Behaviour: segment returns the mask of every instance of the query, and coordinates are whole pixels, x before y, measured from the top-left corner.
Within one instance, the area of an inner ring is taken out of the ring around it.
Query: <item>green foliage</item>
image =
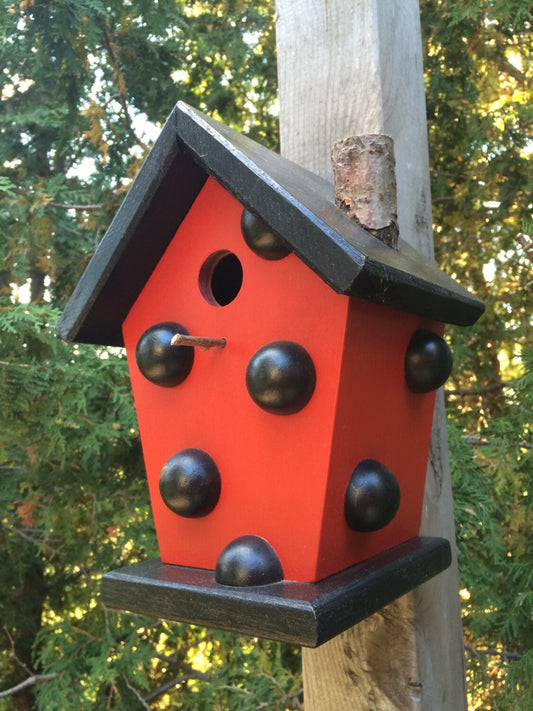
[[[166,0],[137,2],[88,0],[26,0],[15,4],[2,0],[0,10],[2,18],[0,144],[4,177],[15,191],[3,196],[10,210],[0,221],[3,234],[0,255],[4,276],[0,286],[7,295],[7,273],[21,281],[31,276],[34,299],[42,297],[44,276],[50,275],[49,293],[53,304],[64,304],[145,156],[156,128],[160,127],[177,100],[184,99],[273,146],[277,146],[277,125],[273,104],[276,92],[276,65],[274,56],[273,7],[267,0],[251,3],[234,0],[209,3]]]
[[[178,99],[189,101],[275,147],[277,142],[273,7],[269,2],[215,2],[92,0],[25,0],[16,3],[2,2],[1,17],[0,206],[0,455],[1,541],[4,553],[0,574],[3,635],[0,644],[0,676],[3,688],[10,688],[36,674],[43,680],[0,700],[0,709],[192,708],[255,709],[266,701],[270,708],[298,708],[300,700],[299,651],[266,642],[108,612],[97,602],[102,572],[158,554],[126,365],[121,352],[62,344],[53,332],[59,313],[135,175],[156,132]]]
[[[0,674],[2,689],[9,689],[35,675],[41,679],[0,700],[0,710],[131,708],[249,710],[302,708],[299,649],[215,631],[108,612],[97,601],[102,572],[158,554],[126,365],[121,350],[65,345],[54,335],[54,324],[173,104],[181,98],[276,149],[277,145],[274,3],[270,0],[137,0],[0,0],[0,403],[1,595]],[[446,388],[470,699],[471,710],[526,711],[533,707],[530,680],[533,676],[531,522],[533,427],[532,275],[533,253],[531,178],[531,10],[523,0],[422,0],[422,8],[436,250],[439,264],[482,297],[488,314],[472,329],[449,329],[457,366]]]
[[[449,329],[456,365],[452,379],[446,387],[467,657],[470,709],[531,709],[532,648],[531,541],[531,496],[533,488],[532,447],[532,356],[530,347],[532,303],[533,253],[531,249],[532,180],[530,167],[532,111],[530,96],[531,68],[531,11],[521,0],[447,2],[427,0],[422,3],[422,25],[425,33],[426,69],[435,241],[438,262],[484,299],[488,312],[473,329]]]

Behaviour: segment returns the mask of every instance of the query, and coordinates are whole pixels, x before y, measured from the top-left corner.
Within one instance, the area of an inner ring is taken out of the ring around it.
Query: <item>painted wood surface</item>
[[[304,583],[284,580],[255,586],[218,585],[212,570],[164,564],[158,559],[146,561],[107,573],[102,580],[102,599],[107,607],[173,620],[177,620],[312,647],[322,644],[420,583],[446,567],[450,561],[450,546],[444,539],[417,537],[316,583]]]
[[[320,580],[418,535],[435,393],[413,393],[404,379],[404,357],[414,333],[429,331],[441,333],[441,323],[337,294],[293,254],[275,262],[258,257],[243,239],[240,228],[242,205],[210,177],[124,321],[124,335],[161,558],[165,563],[214,569],[222,548],[241,535],[253,534],[265,538],[279,554],[286,580],[308,582]],[[249,366],[260,351],[281,341],[302,347],[316,373],[316,383],[306,404],[289,414],[266,410],[250,395]],[[208,516],[180,516],[163,501],[160,474],[173,456],[192,447],[212,457],[221,475],[222,489],[218,502]],[[190,333],[216,333],[226,339],[226,348],[196,353],[184,377],[170,388],[150,379],[139,365],[139,342],[158,324],[167,324],[174,319]],[[347,483],[356,466],[369,459],[385,464],[397,478],[402,498],[394,518],[377,530],[353,530],[346,525],[343,508]],[[221,307],[207,298],[201,275],[213,259],[231,253],[242,267],[243,283],[232,301]],[[247,445],[233,447],[237,432]]]
[[[121,326],[127,314],[191,208],[208,176],[212,176],[246,208],[265,222],[308,267],[337,292],[451,323],[472,324],[485,309],[482,303],[428,260],[422,260],[407,242],[400,241],[397,251],[388,249],[335,206],[331,184],[307,170],[182,102],[178,102],[76,288],[57,325],[58,334],[66,340],[107,345],[122,345]]]
[[[398,188],[398,219],[401,236],[425,255],[432,256],[432,224],[419,10],[417,0],[336,0],[276,0],[281,141],[283,155],[332,181],[330,154],[334,142],[347,136],[365,133],[384,133],[394,137]],[[464,660],[456,563],[451,569],[317,650],[304,650],[304,680],[306,711],[336,711],[340,708],[394,710],[453,711],[465,710]],[[427,478],[421,533],[455,538],[442,394],[438,395]]]

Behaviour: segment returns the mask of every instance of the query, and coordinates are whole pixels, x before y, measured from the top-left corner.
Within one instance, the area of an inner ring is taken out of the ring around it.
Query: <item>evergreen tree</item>
[[[273,0],[137,0],[1,0],[0,91],[0,537],[3,553],[0,568],[0,709],[210,708],[227,709],[299,709],[303,703],[297,648],[189,626],[107,612],[98,602],[99,579],[106,570],[158,555],[126,365],[119,350],[65,345],[54,334],[54,324],[174,103],[181,98],[275,149],[277,144],[274,6]],[[533,354],[531,346],[533,235],[530,159],[531,149],[531,11],[525,0],[425,0],[421,3],[425,48],[435,236],[438,263],[487,302],[487,314],[474,329],[449,329],[456,365],[447,393],[471,709],[531,709],[533,576],[531,545]]]
[[[532,709],[533,644],[533,578],[531,504],[533,483],[532,448],[532,315],[533,242],[531,153],[532,149],[531,58],[531,7],[521,0],[444,2],[440,0],[422,2],[422,23],[425,34],[426,70],[435,243],[438,263],[483,298],[488,311],[473,329],[448,329],[456,364],[452,380],[445,385],[449,419],[449,433],[462,591],[470,708],[475,709]]]
[[[1,563],[0,708],[29,709],[182,708],[255,708],[266,701],[272,709],[300,707],[299,653],[296,649],[222,633],[107,612],[97,601],[101,574],[118,566],[158,555],[126,365],[120,351],[62,344],[53,331],[59,314],[148,151],[151,141],[177,99],[185,99],[275,148],[276,136],[273,6],[266,2],[207,2],[100,0],[28,0],[14,4],[2,1],[0,152],[2,156],[0,238],[0,379]]]

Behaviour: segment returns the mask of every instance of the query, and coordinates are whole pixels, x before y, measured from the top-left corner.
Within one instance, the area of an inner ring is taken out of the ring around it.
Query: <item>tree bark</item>
[[[398,224],[401,237],[429,258],[433,255],[428,153],[419,10],[416,0],[335,0],[276,0],[281,146],[283,155],[331,181],[330,151],[335,142],[347,136],[372,133],[389,135],[394,139],[398,196]],[[337,711],[341,709],[392,711],[459,711],[466,708],[463,649],[456,555],[450,569],[317,650],[303,650],[305,711]],[[454,526],[442,392],[438,394],[423,510],[421,535],[440,535],[454,542]]]
[[[351,218],[381,241],[397,250],[398,235],[397,216],[397,190],[395,174],[394,145],[391,137],[380,134],[367,134],[358,136],[350,136],[335,142],[331,155],[333,172],[336,205]]]

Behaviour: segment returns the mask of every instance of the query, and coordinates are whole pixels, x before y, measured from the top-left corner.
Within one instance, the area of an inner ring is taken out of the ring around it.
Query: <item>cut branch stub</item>
[[[338,207],[379,240],[391,247],[398,249],[397,200],[393,139],[389,136],[378,134],[367,134],[348,137],[335,143],[332,152],[332,159],[335,189],[335,200]]]

